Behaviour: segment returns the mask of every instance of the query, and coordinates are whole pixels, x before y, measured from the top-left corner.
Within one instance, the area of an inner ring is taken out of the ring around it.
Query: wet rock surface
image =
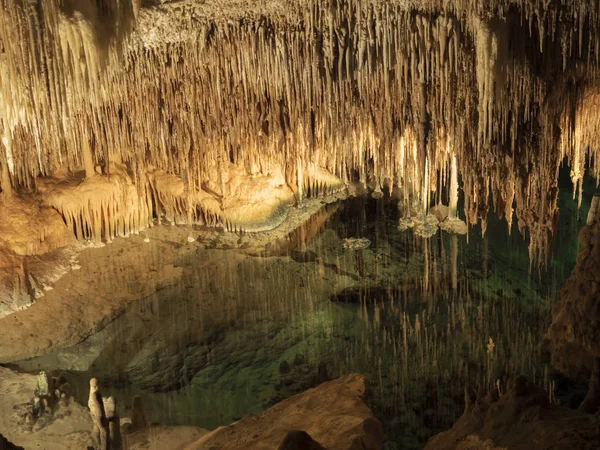
[[[28,308],[1,319],[3,307],[0,303],[0,361],[5,363],[36,356],[76,344],[108,324],[125,310],[128,305],[136,300],[156,298],[155,294],[182,283],[183,266],[206,248],[214,248],[216,254],[225,249],[237,249],[241,255],[265,253],[266,244],[272,242],[282,243],[293,236],[295,243],[304,242],[318,232],[323,223],[322,219],[311,222],[317,229],[308,228],[298,234],[293,234],[323,206],[320,199],[312,202],[306,201],[304,209],[291,211],[283,225],[270,232],[238,235],[205,228],[195,229],[189,227],[155,226],[138,235],[116,239],[110,244],[89,244],[85,246],[67,247],[36,258],[25,266],[15,266],[15,260],[7,253],[5,258],[0,244],[0,290],[0,298],[5,293],[10,296],[12,305],[16,305],[17,293],[22,292],[23,286],[33,281],[44,294],[44,301],[33,303],[30,294],[18,296],[21,305]],[[195,238],[191,243],[188,239],[191,232]],[[11,276],[3,279],[3,273]],[[330,197],[331,202],[337,197]]]

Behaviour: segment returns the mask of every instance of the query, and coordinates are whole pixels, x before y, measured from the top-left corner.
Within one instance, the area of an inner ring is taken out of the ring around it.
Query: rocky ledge
[[[216,450],[232,450],[253,449],[258,450],[303,448],[337,450],[375,450],[381,448],[383,437],[383,429],[380,422],[363,402],[367,387],[367,381],[364,376],[357,374],[350,374],[333,381],[326,382],[312,389],[281,402],[259,415],[250,415],[226,427],[221,427],[207,434],[195,442],[187,446],[185,450],[211,449]]]

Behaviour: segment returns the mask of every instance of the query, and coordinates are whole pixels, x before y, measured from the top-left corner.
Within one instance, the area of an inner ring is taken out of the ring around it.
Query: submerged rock
[[[279,373],[282,374],[287,374],[289,373],[291,369],[289,364],[286,360],[282,360],[279,366]]]

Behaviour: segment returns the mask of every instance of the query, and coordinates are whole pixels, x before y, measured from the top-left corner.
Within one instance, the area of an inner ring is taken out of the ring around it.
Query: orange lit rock
[[[367,386],[365,377],[357,374],[351,374],[323,384],[281,402],[259,415],[250,415],[228,426],[218,428],[185,447],[186,450],[217,448],[224,450],[261,449],[277,449],[284,440],[288,432],[294,430],[302,430],[309,434],[311,438],[325,448],[333,450],[350,450],[354,449],[377,450],[381,448],[383,437],[382,425],[372,414],[363,401]]]

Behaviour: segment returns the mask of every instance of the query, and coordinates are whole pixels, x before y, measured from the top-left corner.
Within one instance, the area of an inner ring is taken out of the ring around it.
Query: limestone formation
[[[206,434],[196,441],[184,447],[187,450],[217,448],[224,450],[255,449],[269,448],[278,449],[319,449],[323,448],[342,450],[360,449],[367,450],[377,450],[381,448],[383,436],[383,429],[380,423],[362,401],[367,389],[366,380],[362,375],[352,374],[323,384],[279,403],[259,415],[249,415],[226,427],[222,427]]]
[[[593,219],[590,225],[584,225],[579,234],[579,246],[576,265],[561,292],[560,301],[554,306],[552,322],[545,339],[544,347],[551,357],[552,365],[557,369],[573,377],[588,381],[594,370],[595,364],[600,355],[600,307],[600,285],[598,281],[598,268],[600,264],[600,221]]]
[[[49,374],[44,371],[41,371],[38,376],[34,396],[34,417],[40,417],[43,415],[52,415],[52,408],[55,401],[53,384],[52,379]]]
[[[91,432],[91,436],[94,447],[94,450],[109,450],[108,443],[109,443],[108,436],[108,424],[104,407],[104,403],[99,390],[98,381],[95,377],[90,380],[90,388],[88,405],[93,423],[93,428]]]
[[[221,226],[229,230],[256,231],[279,225],[289,206],[305,198],[340,189],[354,180],[371,187],[377,195],[400,186],[403,206],[418,204],[421,214],[443,200],[455,218],[460,178],[467,224],[484,223],[491,204],[511,225],[516,214],[520,230],[529,229],[531,261],[545,259],[557,223],[557,171],[563,158],[569,158],[579,200],[586,160],[593,174],[599,174],[597,123],[600,12],[585,2],[542,2],[530,0],[450,1],[382,0],[263,0],[250,3],[183,0],[157,5],[136,1],[72,2],[48,0],[42,9],[21,0],[1,0],[0,117],[0,178],[4,198],[20,192],[40,193],[44,203],[57,209],[78,238],[100,240],[133,233],[152,224],[154,218]]]
[[[116,399],[112,396],[107,398],[103,398],[103,404],[108,424],[108,448],[111,450],[121,450],[122,446],[122,442],[119,417],[116,411]]]
[[[52,396],[53,392],[53,385],[51,377],[45,371],[41,371],[38,376],[35,391],[35,396],[41,398],[48,398]]]

